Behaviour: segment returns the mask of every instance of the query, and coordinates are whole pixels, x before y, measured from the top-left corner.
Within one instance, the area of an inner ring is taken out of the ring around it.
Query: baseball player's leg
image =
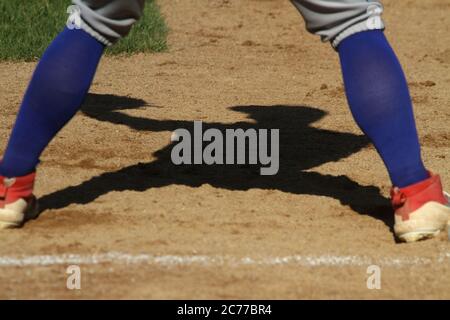
[[[81,28],[99,41],[107,45],[113,44],[128,34],[134,24],[141,17],[145,4],[145,0],[72,0],[72,3],[80,8],[82,22]]]
[[[384,30],[384,24],[381,17],[383,10],[381,3],[377,0],[290,0],[299,11],[305,20],[306,30],[321,37],[322,41],[329,41],[335,49],[341,40],[349,36],[356,33],[369,30]]]
[[[408,86],[400,64],[383,32],[384,26],[381,16],[384,7],[378,1],[348,0],[293,0],[294,5],[299,9],[305,19],[307,30],[320,36],[325,41],[329,41],[339,54],[347,98],[352,113],[358,125],[373,143],[385,164],[394,186],[392,193],[396,220],[395,231],[402,240],[411,241],[433,236],[446,226],[450,211],[446,205],[448,201],[443,193],[439,176],[430,174],[425,168],[421,158],[421,153]]]
[[[35,213],[35,200],[32,194],[35,172],[41,153],[57,133],[75,114],[79,109],[88,91],[106,45],[112,44],[128,33],[133,24],[139,17],[143,8],[144,0],[101,0],[97,1],[89,0],[77,0],[73,2],[81,8],[82,30],[65,28],[54,40],[46,50],[35,70],[24,97],[6,149],[0,164],[0,227],[13,227],[21,225],[23,221]]]

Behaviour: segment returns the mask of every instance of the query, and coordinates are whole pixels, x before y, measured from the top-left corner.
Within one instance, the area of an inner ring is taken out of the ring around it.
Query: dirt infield
[[[304,31],[302,19],[288,0],[208,0],[186,1],[160,0],[160,5],[171,30],[169,38],[170,49],[167,53],[103,59],[84,108],[52,143],[42,158],[36,192],[41,199],[42,215],[21,229],[0,233],[0,298],[400,298],[450,298],[450,245],[445,236],[417,244],[396,244],[392,232],[392,215],[388,202],[389,180],[381,161],[353,122],[345,100],[337,56],[330,47]],[[450,4],[437,0],[385,1],[387,34],[405,69],[411,89],[425,161],[429,168],[440,173],[446,187],[450,190],[450,90],[450,42],[445,40],[450,32]],[[274,176],[261,176],[253,166],[173,166],[170,161],[170,138],[172,130],[191,127],[194,120],[202,120],[205,126],[220,128],[280,128],[280,172]],[[23,93],[35,63],[1,63],[0,67],[1,149],[3,150]],[[66,267],[71,264],[80,264],[82,272],[82,290],[69,291],[66,287]],[[367,265],[378,264],[382,272],[382,290],[367,290]]]

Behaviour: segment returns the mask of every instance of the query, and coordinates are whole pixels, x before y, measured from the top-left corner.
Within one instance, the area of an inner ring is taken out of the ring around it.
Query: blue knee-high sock
[[[338,47],[347,98],[352,113],[358,125],[373,143],[384,162],[386,166],[393,184],[398,187],[403,187],[421,181],[429,176],[423,165],[410,95],[406,80],[400,64],[382,31],[377,30],[357,33],[343,40]]]
[[[104,45],[82,30],[70,30],[65,28],[54,40],[45,52],[37,66],[23,100],[9,141],[0,165],[0,175],[10,177],[23,176],[33,171],[38,164],[40,155],[45,148],[57,133],[75,114],[79,109],[89,89],[98,64],[104,50]]]

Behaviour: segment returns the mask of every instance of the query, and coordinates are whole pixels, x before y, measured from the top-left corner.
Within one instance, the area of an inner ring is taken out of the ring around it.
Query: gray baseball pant
[[[383,8],[380,2],[376,0],[291,0],[294,5],[300,12],[304,19],[308,31],[321,37],[323,41],[329,41],[335,49],[341,41],[352,34],[368,30],[385,29],[381,16]],[[82,28],[87,32],[106,45],[110,45],[127,35],[133,24],[141,17],[146,0],[72,0],[73,4],[78,6],[81,10]]]

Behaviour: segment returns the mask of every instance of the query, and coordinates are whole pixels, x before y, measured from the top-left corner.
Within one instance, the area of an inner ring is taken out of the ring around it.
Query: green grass
[[[64,28],[68,15],[65,10],[71,4],[69,0],[0,0],[0,60],[25,61],[37,60],[56,35]],[[144,16],[133,28],[128,37],[124,38],[115,45],[107,49],[106,54],[130,54],[140,52],[160,52],[167,48],[166,41],[167,27],[154,0],[147,0]]]

